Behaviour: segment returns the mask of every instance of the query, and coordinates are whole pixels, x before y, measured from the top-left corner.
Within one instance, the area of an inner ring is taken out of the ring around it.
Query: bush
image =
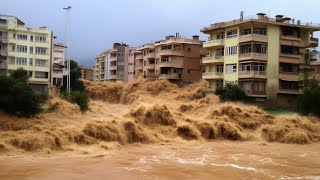
[[[41,104],[46,101],[47,97],[46,95],[38,95],[34,93],[31,87],[27,85],[28,72],[22,69],[18,69],[20,70],[14,71],[11,75],[13,76],[8,77],[4,75],[0,75],[0,108],[9,113],[20,116],[31,117],[36,115],[42,111]]]
[[[224,101],[240,101],[244,99],[245,95],[244,91],[237,85],[236,84],[232,84],[228,83],[223,87],[218,87],[215,92],[216,95],[219,95],[221,100]]]
[[[75,103],[80,106],[81,111],[83,111],[83,112],[88,110],[89,99],[88,95],[86,91],[72,91],[69,96],[69,100],[74,103]]]
[[[298,109],[300,113],[304,115],[313,114],[320,117],[320,109],[319,111],[320,103],[320,87],[317,85],[312,83],[312,84],[307,85],[303,90],[304,92],[299,98],[299,102]]]

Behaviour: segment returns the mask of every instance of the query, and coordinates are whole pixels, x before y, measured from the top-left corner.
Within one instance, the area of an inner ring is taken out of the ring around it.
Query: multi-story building
[[[292,20],[279,15],[275,18],[271,18],[260,12],[256,17],[245,19],[241,18],[227,22],[216,23],[202,29],[201,32],[209,35],[209,40],[202,45],[209,51],[209,56],[202,59],[202,63],[206,66],[206,71],[203,76],[210,84],[210,89],[212,90],[227,83],[237,83],[242,87],[246,94],[248,100],[259,103],[262,102],[265,106],[291,107],[295,106],[298,95],[302,93],[301,89],[304,85],[304,81],[309,77],[307,73],[310,68],[309,58],[306,54],[307,48],[318,46],[318,39],[313,37],[313,31],[320,31],[320,27],[310,24]]]
[[[199,39],[199,36],[195,36],[194,35],[192,39],[180,38],[178,32],[176,36],[167,36],[165,40],[159,41],[155,43],[155,68],[154,72],[159,79],[180,80],[186,82],[193,82],[197,81],[201,79],[201,74],[202,72],[200,64],[201,60],[201,54],[202,44]],[[154,59],[151,59],[153,63]]]
[[[59,44],[54,44],[53,49],[53,59],[52,76],[52,84],[58,87],[62,86],[63,84],[63,77],[65,74],[66,73],[65,68],[65,48],[67,47],[62,44],[58,43]]]
[[[137,49],[142,52],[142,69],[143,77],[146,78],[156,78],[155,67],[155,48],[154,43],[148,43],[150,44],[145,44],[141,46],[141,47]],[[137,58],[138,64],[141,62],[140,56],[138,60]],[[139,74],[139,71],[138,73],[135,74]]]
[[[125,83],[129,83],[133,81],[135,76],[136,67],[139,67],[140,64],[135,64],[140,62],[137,62],[137,58],[141,58],[142,53],[141,52],[136,49],[138,48],[129,47],[128,49],[128,53],[125,54],[127,61],[125,63],[125,77],[124,81]],[[142,69],[142,62],[141,64],[141,71]],[[139,71],[138,69],[138,73],[139,75]]]
[[[93,79],[97,81],[104,81],[106,79],[105,76],[105,60],[108,53],[108,51],[104,51],[95,58],[94,71],[93,75]]]
[[[26,27],[24,23],[16,17],[4,15],[0,15],[0,71],[7,74],[11,71],[21,67],[30,72],[29,84],[35,92],[42,93],[48,93],[51,79],[52,58],[53,44],[53,34],[50,30],[45,27],[36,28],[32,28]]]
[[[89,80],[92,81],[93,79],[93,69],[84,67],[82,66],[80,66],[81,72],[81,79],[85,80]]]

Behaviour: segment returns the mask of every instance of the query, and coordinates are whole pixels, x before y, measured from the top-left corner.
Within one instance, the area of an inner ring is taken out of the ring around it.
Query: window
[[[226,33],[222,32],[218,34],[217,34],[216,38],[217,40],[222,39],[224,39],[225,35],[225,34]]]
[[[236,55],[237,53],[237,46],[233,46],[229,47],[226,47],[224,53],[225,51],[225,55]]]
[[[46,48],[36,47],[36,54],[46,54]]]
[[[33,42],[33,36],[30,36],[30,41]]]
[[[33,66],[33,59],[31,58],[29,58],[29,66]]]
[[[227,31],[227,38],[230,38],[238,36],[237,35],[237,29],[233,30],[231,30]]]
[[[10,61],[9,63],[13,65],[15,64],[15,59],[16,58],[12,57],[11,56]]]
[[[46,65],[46,60],[40,59],[36,59],[35,64],[35,66],[41,67],[45,67]]]
[[[17,39],[22,40],[27,40],[27,35],[21,34],[17,34]]]
[[[252,34],[252,32],[251,28],[249,29],[244,29],[241,31],[241,35],[245,35]]]
[[[45,43],[46,41],[46,37],[36,36],[35,37],[35,42],[40,42]]]
[[[27,46],[17,45],[17,52],[26,53],[27,53]]]
[[[253,69],[254,71],[265,72],[265,64],[263,63],[253,63]]]
[[[29,53],[32,54],[33,54],[33,47],[30,47],[29,49]]]
[[[226,73],[232,73],[237,72],[237,65],[235,64],[226,64]]]
[[[217,80],[216,83],[216,87],[222,87],[223,85],[223,80]]]
[[[48,72],[35,71],[35,78],[48,78]]]
[[[188,48],[188,52],[192,51],[191,50],[191,48]]]
[[[291,64],[283,64],[282,67],[282,71],[285,72],[293,72],[293,65]]]
[[[19,65],[26,65],[27,63],[27,58],[23,58],[17,57],[16,60],[16,64]]]
[[[217,65],[216,68],[216,72],[224,73],[223,72],[223,65]]]

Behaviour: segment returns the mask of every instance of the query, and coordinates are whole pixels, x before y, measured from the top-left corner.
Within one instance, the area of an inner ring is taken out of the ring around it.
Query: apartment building
[[[309,57],[306,52],[308,48],[318,47],[318,39],[313,37],[313,33],[320,30],[320,27],[309,23],[304,23],[279,15],[274,18],[268,17],[262,13],[258,13],[256,17],[242,18],[226,22],[215,23],[200,30],[209,36],[209,40],[203,43],[203,47],[207,49],[209,53],[208,57],[203,58],[202,62],[205,66],[205,71],[201,77],[210,83],[210,90],[214,91],[217,87],[222,86],[227,83],[237,83],[243,88],[249,101],[260,103],[266,106],[273,107],[295,107],[298,95],[302,93],[301,89],[304,85],[304,81],[308,78],[308,73],[310,69]]]
[[[95,59],[95,63],[93,67],[94,69],[94,80],[97,81],[120,81],[124,82],[127,77],[125,75],[125,69],[126,65],[125,65],[128,60],[127,56],[129,49],[128,45],[121,43],[114,43],[113,48],[105,51],[99,54]]]
[[[142,59],[142,53],[135,48],[133,47],[129,47],[128,49],[128,53],[125,55],[127,60],[126,62],[125,60],[125,77],[124,81],[125,83],[129,83],[133,81],[135,77],[137,77],[135,73],[136,73],[136,67],[138,67],[138,72],[137,72],[139,75],[139,67],[142,71],[142,62],[140,67],[140,65],[135,63],[141,63],[136,59],[138,58]]]
[[[81,72],[81,79],[86,80],[93,81],[93,71],[94,73],[93,69],[84,67],[85,66],[80,66]]]
[[[193,39],[181,38],[178,32],[175,36],[167,36],[165,40],[159,41],[154,44],[155,50],[155,62],[154,71],[157,77],[157,78],[161,79],[176,80],[187,82],[195,82],[201,79],[201,74],[202,72],[200,64],[201,62],[201,54],[202,44],[200,40],[199,41],[199,36],[193,36]]]
[[[313,51],[310,51],[310,63],[312,71],[311,69],[309,76],[309,80],[314,80],[318,81],[319,86],[320,84],[320,52],[315,50],[311,50]]]
[[[67,47],[60,43],[56,44],[54,44],[53,49],[53,59],[52,76],[52,85],[59,87],[63,85],[63,77],[65,74],[66,73],[65,68],[65,48],[67,48]]]
[[[53,50],[53,33],[47,27],[33,28],[25,27],[25,23],[16,17],[12,16],[4,15],[0,15],[0,72],[8,74],[13,70],[15,70],[21,67],[30,72],[29,84],[35,92],[42,93],[49,93],[49,86],[51,82],[52,52]]]
[[[156,78],[155,65],[155,44],[153,43],[143,44],[139,49],[137,50],[142,52],[142,62],[141,59],[137,59],[138,62],[136,63],[140,65],[141,61],[142,63],[142,74],[144,78]],[[135,73],[137,74],[141,73],[139,72]]]

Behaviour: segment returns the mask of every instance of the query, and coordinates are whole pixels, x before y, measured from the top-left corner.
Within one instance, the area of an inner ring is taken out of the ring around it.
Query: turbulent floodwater
[[[300,145],[295,145],[272,143],[216,141],[216,142],[200,144],[200,143],[177,144],[149,145],[130,145],[120,150],[110,151],[90,156],[85,155],[81,157],[70,154],[60,154],[53,157],[17,156],[16,157],[8,156],[0,158],[0,179],[90,179],[320,179],[320,155],[319,157],[320,144]]]

